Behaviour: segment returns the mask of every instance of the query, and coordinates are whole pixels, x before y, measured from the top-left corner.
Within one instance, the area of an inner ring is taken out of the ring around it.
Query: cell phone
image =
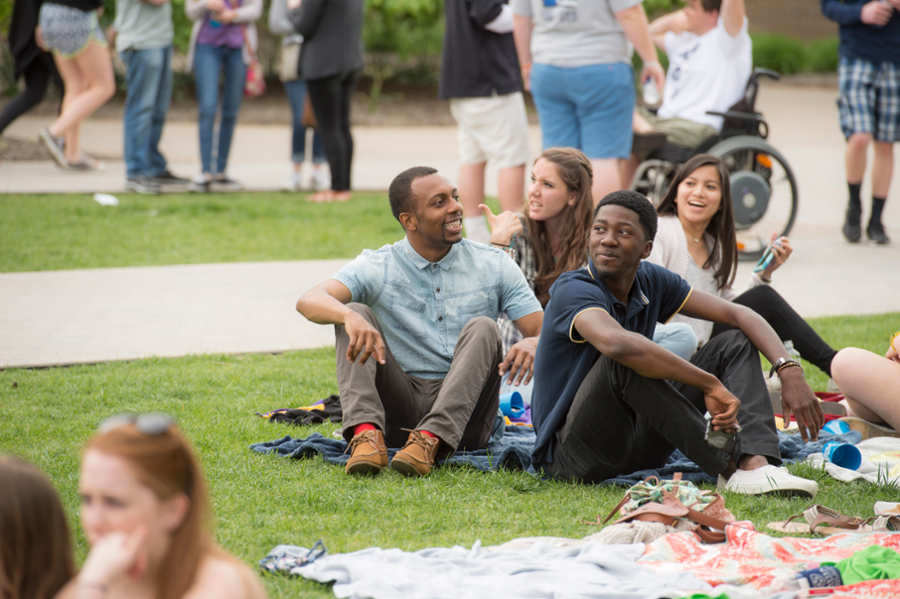
[[[764,271],[771,263],[774,257],[774,253],[771,248],[775,245],[781,247],[780,236],[774,243],[769,245],[752,272],[757,273]]]
[[[705,436],[705,440],[707,444],[728,454],[733,453],[735,446],[735,433],[729,433],[722,430],[713,430],[712,417],[707,414],[707,426]]]

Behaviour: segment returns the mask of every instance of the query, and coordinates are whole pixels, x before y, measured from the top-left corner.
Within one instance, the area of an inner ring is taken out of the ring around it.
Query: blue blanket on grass
[[[531,427],[511,425],[506,427],[503,436],[494,437],[486,449],[474,451],[461,451],[439,462],[438,465],[467,465],[483,471],[505,468],[520,469],[537,474],[531,462],[531,454],[535,440],[535,433]],[[249,448],[256,452],[300,459],[321,455],[325,462],[337,465],[344,465],[348,458],[346,441],[326,437],[319,433],[314,433],[304,439],[297,439],[287,436],[277,440],[252,444]],[[676,449],[662,468],[643,470],[603,481],[608,484],[631,486],[650,476],[655,476],[661,479],[671,479],[676,472],[682,472],[684,479],[697,483],[715,483],[716,479],[701,471],[699,467]],[[778,431],[779,449],[785,463],[801,461],[811,454],[821,452],[825,443],[832,441],[856,444],[861,441],[861,433],[854,431],[841,435],[823,433],[817,442],[804,443],[798,433],[790,435]],[[399,449],[390,447],[388,453],[390,458]]]

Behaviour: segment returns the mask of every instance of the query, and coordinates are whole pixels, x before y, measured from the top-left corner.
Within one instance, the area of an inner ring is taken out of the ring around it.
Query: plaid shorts
[[[839,83],[840,93],[837,101],[841,127],[846,139],[855,133],[872,133],[875,140],[892,143],[900,140],[900,67],[890,62],[875,63],[861,59],[851,59],[841,58],[839,66]]]

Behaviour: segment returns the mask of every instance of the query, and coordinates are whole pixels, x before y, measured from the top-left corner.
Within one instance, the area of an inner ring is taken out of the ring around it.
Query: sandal
[[[342,202],[350,200],[352,196],[352,192],[348,191],[336,191],[328,189],[329,190],[323,190],[306,197],[307,201],[315,203],[338,202]]]
[[[767,524],[767,528],[783,533],[816,534],[824,534],[828,535],[851,531],[852,532],[900,531],[900,517],[886,515],[873,517],[866,519],[842,515],[827,507],[816,504],[800,514],[795,515],[782,522],[771,522]],[[806,523],[797,521],[801,517],[805,519]]]

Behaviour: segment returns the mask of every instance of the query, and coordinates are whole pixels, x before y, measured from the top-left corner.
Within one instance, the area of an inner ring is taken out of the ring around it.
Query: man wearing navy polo
[[[488,443],[498,409],[501,378],[508,373],[518,382],[530,380],[536,345],[542,322],[542,309],[518,267],[504,252],[462,238],[462,210],[456,189],[432,167],[414,167],[398,175],[390,185],[389,196],[392,212],[405,230],[406,238],[375,251],[367,250],[328,280],[303,295],[297,302],[298,312],[315,323],[336,325],[337,376],[343,413],[344,435],[351,445],[346,471],[351,474],[375,474],[388,465],[386,446],[397,447],[406,442],[389,465],[408,477],[428,475],[436,459],[460,448],[481,449]],[[503,357],[497,315],[504,311],[525,337]]]
[[[795,414],[804,437],[816,438],[823,421],[822,408],[802,376],[802,367],[788,355],[777,335],[765,321],[750,309],[693,289],[675,273],[642,260],[650,255],[657,222],[656,212],[644,196],[632,191],[617,191],[605,197],[597,206],[588,245],[589,263],[584,269],[564,273],[551,288],[536,358],[532,416],[537,435],[533,456],[535,465],[557,478],[596,482],[641,470],[661,467],[676,447],[713,477],[718,475],[720,489],[749,494],[776,492],[814,497],[818,484],[789,474],[781,464],[773,412],[761,371],[757,348],[772,362],[783,383],[783,399]],[[736,329],[713,338],[687,362],[651,341],[656,322],[665,322],[679,312],[729,325]],[[740,427],[733,450],[725,452],[705,442],[705,411],[711,413],[713,429],[732,433]]]

